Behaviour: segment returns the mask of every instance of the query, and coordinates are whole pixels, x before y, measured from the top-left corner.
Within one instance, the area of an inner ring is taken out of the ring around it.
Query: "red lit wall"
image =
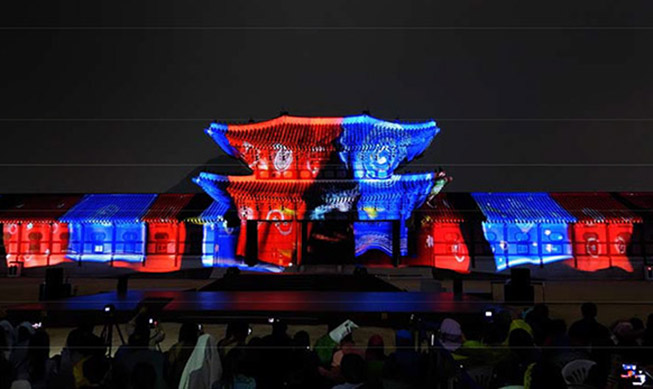
[[[121,261],[114,261],[113,266],[128,268],[142,272],[168,272],[180,270],[182,258],[185,250],[186,232],[186,227],[184,223],[168,223],[164,222],[160,223],[151,222],[147,224],[147,231],[146,254],[144,262],[140,263],[132,263]]]
[[[410,266],[429,266],[443,269],[447,269],[465,273],[469,272],[470,268],[470,257],[468,248],[463,236],[460,223],[447,223],[439,222],[426,224],[418,231],[417,240],[417,253],[416,258],[405,258],[404,263]]]
[[[21,262],[25,268],[44,266],[51,265],[55,265],[69,260],[65,256],[68,246],[69,232],[67,223],[9,223],[3,225],[3,237],[6,253],[6,259],[8,266],[12,262]]]
[[[579,270],[591,272],[612,267],[618,267],[628,272],[632,272],[633,268],[627,255],[627,248],[631,241],[633,229],[633,225],[629,223],[612,224],[602,223],[577,223],[573,225],[573,244],[576,264],[573,260],[564,262],[573,267],[574,266]]]

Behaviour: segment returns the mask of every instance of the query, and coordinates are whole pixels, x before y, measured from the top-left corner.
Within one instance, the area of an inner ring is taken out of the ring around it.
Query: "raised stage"
[[[272,317],[279,317],[293,323],[311,323],[342,318],[352,318],[369,325],[402,325],[414,314],[424,318],[455,317],[462,320],[482,317],[485,311],[498,308],[490,302],[469,296],[456,296],[452,293],[442,292],[361,292],[307,291],[130,291],[123,295],[111,292],[80,296],[54,301],[15,305],[8,308],[10,316],[22,320],[42,321],[49,326],[74,326],[83,323],[103,324],[107,319],[102,309],[111,303],[115,308],[116,322],[123,322],[132,317],[141,305],[148,305],[161,322],[177,322],[185,320],[194,320],[205,323],[223,323],[235,317],[247,318],[253,322],[263,322]]]

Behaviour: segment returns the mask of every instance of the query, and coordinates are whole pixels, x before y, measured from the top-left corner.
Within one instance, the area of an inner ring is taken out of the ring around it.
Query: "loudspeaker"
[[[510,280],[513,285],[520,285],[518,286],[530,285],[531,281],[531,276],[529,268],[510,268],[511,273]]]
[[[534,288],[531,284],[530,269],[526,268],[511,268],[511,276],[504,287],[504,298],[505,302],[514,302],[528,304],[532,304],[534,301]]]
[[[258,262],[258,231],[257,227],[258,225],[257,221],[251,220],[246,221],[246,240],[245,257],[245,261],[248,266],[255,266]]]
[[[64,281],[64,268],[47,268],[45,272],[45,284],[49,286],[58,286],[63,285]]]
[[[118,278],[117,285],[117,294],[121,296],[123,296],[127,294],[128,288],[128,276],[126,275]]]
[[[18,261],[13,261],[9,263],[7,271],[7,277],[14,278],[20,277],[22,273],[23,263]]]
[[[64,283],[64,272],[62,268],[47,268],[45,274],[45,282],[39,286],[39,300],[52,300],[71,296],[72,289],[70,283]]]
[[[392,220],[392,260],[394,267],[398,267],[400,263],[401,249],[401,223],[397,220]]]
[[[647,265],[644,267],[645,275],[645,280],[649,281],[653,281],[653,266],[651,265]]]

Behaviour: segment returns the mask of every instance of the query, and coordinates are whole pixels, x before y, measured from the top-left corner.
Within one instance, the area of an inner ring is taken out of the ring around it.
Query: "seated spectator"
[[[3,353],[6,360],[9,361],[11,357],[11,351],[14,344],[14,340],[15,331],[12,325],[6,320],[2,320],[0,323],[0,327],[2,330],[3,337],[0,341],[3,346],[1,352]]]
[[[530,365],[527,369],[524,382],[524,387],[531,389],[565,388],[567,386],[561,372],[561,368],[546,361],[540,361]]]
[[[372,335],[368,341],[367,348],[365,352],[366,372],[368,380],[372,386],[376,386],[380,385],[383,371],[383,367],[386,359],[384,341],[380,335]]]
[[[533,336],[534,340],[537,345],[542,345],[545,339],[551,320],[549,317],[549,311],[548,307],[544,304],[536,304],[526,315],[524,319],[531,327],[533,331]]]
[[[549,365],[556,366],[561,369],[569,362],[578,359],[590,359],[589,353],[584,348],[571,347],[571,342],[567,333],[566,323],[560,319],[551,320],[543,346],[544,346],[543,357]]]
[[[286,387],[295,388],[318,387],[320,379],[318,372],[319,361],[315,352],[310,349],[310,339],[309,334],[305,331],[299,331],[293,336],[292,349],[289,364],[290,370],[285,382]]]
[[[186,364],[195,347],[197,340],[201,333],[200,327],[197,323],[191,322],[185,322],[180,328],[178,338],[178,342],[173,345],[166,353],[167,365],[167,380],[169,388],[177,388]]]
[[[318,338],[314,346],[314,349],[319,358],[320,365],[327,368],[331,366],[331,363],[333,358],[333,354],[338,346],[338,342],[331,338],[330,333],[340,324],[335,322],[330,322],[327,328],[327,333],[322,336]]]
[[[530,365],[538,361],[538,354],[531,335],[524,328],[514,328],[510,333],[508,341],[509,351],[507,355],[499,361],[495,367],[492,379],[492,387],[501,387],[511,385],[524,385],[525,379],[525,374]]]
[[[344,354],[341,363],[341,371],[345,382],[341,384],[334,386],[333,389],[361,389],[365,386],[366,374],[365,362],[361,356],[355,353]]]
[[[0,389],[8,389],[11,385],[14,378],[14,374],[13,367],[8,359],[9,354],[11,350],[7,344],[6,332],[4,327],[0,326]]]
[[[489,323],[487,323],[476,321],[473,321],[466,323],[462,335],[463,341],[461,345],[452,356],[457,361],[466,367],[481,366],[488,365],[489,361],[496,360],[494,350],[488,347],[483,340],[483,327]]]
[[[629,321],[632,326],[634,339],[637,345],[637,346],[641,346],[643,343],[643,338],[645,330],[644,322],[640,319],[636,317],[632,317]]]
[[[357,346],[352,334],[350,333],[341,340],[339,345],[336,351],[334,352],[331,365],[334,367],[340,367],[342,358],[347,354],[357,354],[362,356],[364,353],[362,349]]]
[[[165,356],[159,351],[150,349],[150,329],[149,324],[146,318],[142,318],[137,321],[133,332],[128,339],[128,344],[120,347],[116,353],[114,359],[114,385],[127,387],[127,381],[132,373],[134,368],[137,364],[142,362],[151,364],[156,373],[156,381],[155,388],[160,389],[167,387],[164,376],[165,366]]]
[[[214,337],[208,334],[202,334],[198,339],[197,343],[183,371],[179,385],[179,389],[212,389],[219,386],[222,376],[222,365],[216,341]]]
[[[577,345],[588,346],[598,341],[610,338],[610,331],[596,320],[597,313],[597,306],[593,303],[590,302],[582,304],[581,309],[582,319],[573,323],[569,329],[569,333],[572,343]]]
[[[264,364],[262,348],[262,342],[261,338],[257,337],[251,337],[247,345],[247,351],[246,356],[247,360],[246,364],[251,370],[250,375],[255,378],[257,382],[261,381],[262,377],[262,370],[261,366]]]
[[[419,383],[422,377],[422,374],[425,370],[425,361],[421,354],[415,350],[413,337],[410,331],[406,330],[400,330],[396,332],[396,351],[390,354],[387,359],[383,369],[383,375],[384,379],[406,383]]]
[[[228,354],[229,358],[225,360],[221,381],[220,388],[225,389],[254,389],[257,387],[255,378],[251,374],[251,370],[247,365],[246,351],[244,347],[234,347]]]
[[[460,324],[456,321],[449,318],[445,318],[442,322],[438,331],[437,336],[438,343],[445,349],[449,352],[453,353],[460,348],[464,340]]]
[[[225,337],[218,342],[218,347],[221,358],[224,358],[231,348],[245,345],[247,341],[247,337],[249,336],[251,329],[248,323],[240,320],[228,323],[226,330]]]
[[[144,305],[139,308],[137,313],[129,322],[125,324],[126,332],[128,337],[134,333],[139,322],[146,322],[150,327],[150,332],[149,347],[153,348],[157,348],[161,342],[165,339],[165,332],[162,325],[154,317],[154,315],[148,306]]]
[[[154,367],[150,363],[144,362],[138,362],[133,368],[131,374],[128,388],[133,389],[155,389],[157,380],[157,374]]]
[[[290,357],[290,353],[292,340],[287,333],[287,326],[283,321],[275,320],[272,325],[272,333],[262,338],[261,342],[262,350],[262,357],[264,362],[261,368],[262,387],[277,388],[281,386],[289,371],[288,361]]]
[[[33,389],[49,388],[49,384],[54,375],[54,362],[49,358],[50,348],[49,336],[45,330],[39,329],[30,337],[28,341],[26,363],[22,366],[25,368],[16,374],[16,380],[27,380]]]
[[[61,354],[55,357],[57,372],[53,386],[64,388],[71,387],[79,387],[92,385],[96,385],[104,381],[110,367],[110,363],[105,354],[106,348],[102,339],[92,333],[92,327],[83,326],[74,329],[68,334],[65,346]]]
[[[644,345],[649,345],[649,346],[653,345],[653,314],[649,314],[647,318],[646,325],[642,338],[643,342],[641,343]]]
[[[638,345],[636,341],[637,336],[630,321],[621,321],[616,323],[612,329],[613,338],[612,338],[615,345],[614,352],[620,355],[627,363],[636,362],[638,356],[637,349]]]
[[[28,377],[28,370],[27,372],[28,364],[27,356],[29,341],[35,331],[31,324],[27,322],[22,322],[15,330],[15,341],[12,347],[12,351],[10,357],[10,362],[12,363],[16,376],[24,377]]]

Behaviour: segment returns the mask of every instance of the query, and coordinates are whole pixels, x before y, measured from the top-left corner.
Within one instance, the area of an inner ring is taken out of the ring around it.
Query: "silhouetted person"
[[[567,388],[567,386],[561,372],[561,368],[546,361],[536,362],[531,368],[527,380],[530,381],[530,389],[536,389]]]
[[[551,320],[549,317],[549,311],[548,307],[544,304],[536,304],[530,312],[526,315],[525,320],[531,327],[533,331],[533,337],[536,344],[542,345],[545,339],[548,330],[548,326],[551,324]]]
[[[254,389],[257,387],[255,378],[251,374],[251,370],[247,365],[246,346],[239,346],[230,350],[228,354],[228,359],[223,362],[223,371],[220,388],[225,389]]]
[[[286,379],[286,386],[290,388],[297,388],[318,387],[320,379],[318,372],[319,361],[315,352],[310,349],[310,339],[309,334],[305,331],[299,331],[293,336],[292,347],[289,363],[290,370]]]
[[[345,382],[341,384],[334,386],[333,389],[362,389],[364,386],[366,378],[366,368],[364,359],[359,354],[351,353],[343,356],[341,363],[341,372]]]
[[[588,346],[598,341],[610,338],[610,331],[596,320],[597,312],[597,306],[593,303],[590,302],[582,304],[581,309],[582,319],[572,324],[569,330],[569,335],[571,339],[575,344]]]
[[[128,388],[133,389],[156,389],[157,375],[155,368],[149,363],[145,362],[140,362],[133,366],[130,378],[130,383]]]
[[[164,377],[165,365],[166,363],[164,355],[158,351],[150,349],[150,330],[148,320],[143,317],[136,321],[133,332],[128,339],[128,344],[120,347],[116,353],[114,359],[114,385],[124,387],[128,385],[125,381],[129,379],[136,365],[142,362],[151,364],[156,373],[156,388],[161,389],[167,387]]]
[[[383,370],[383,377],[386,379],[408,383],[415,383],[419,382],[425,369],[425,361],[421,354],[415,350],[414,342],[412,334],[407,330],[397,330],[395,337],[396,351],[390,354],[386,360]]]
[[[501,387],[511,385],[524,385],[524,377],[529,365],[536,362],[538,357],[534,342],[531,336],[526,330],[518,328],[511,331],[509,337],[509,351],[508,355],[500,360],[495,367],[492,380],[492,387]]]
[[[54,362],[50,360],[49,356],[50,348],[50,342],[48,334],[43,330],[38,330],[29,339],[27,354],[27,369],[23,371],[23,375],[26,371],[27,374],[23,376],[17,375],[16,379],[24,379],[29,381],[33,389],[49,388],[49,383],[53,376],[54,370]]]
[[[10,352],[10,348],[8,344],[7,339],[5,328],[0,326],[0,389],[8,389],[14,379],[14,372],[13,367],[7,358]]]
[[[226,330],[225,337],[218,342],[218,348],[220,352],[220,355],[223,359],[230,349],[234,347],[242,346],[246,344],[250,329],[249,324],[244,321],[238,320],[228,323]]]
[[[287,375],[289,368],[288,362],[289,360],[292,341],[287,332],[287,326],[284,322],[276,321],[272,325],[272,333],[262,338],[261,342],[263,365],[261,370],[262,376],[261,388],[277,388],[282,386],[283,380]]]
[[[168,362],[167,377],[167,381],[170,388],[177,388],[182,374],[186,364],[197,342],[197,340],[201,332],[198,324],[193,322],[187,322],[182,324],[179,331],[178,342],[171,347],[166,354],[167,364]]]
[[[377,386],[381,384],[381,379],[386,358],[384,342],[383,338],[377,334],[371,336],[368,341],[367,347],[365,353],[366,370],[368,382],[369,382]]]
[[[16,377],[26,377],[28,374],[27,370],[28,368],[28,347],[30,339],[34,331],[30,323],[22,322],[16,329],[16,339],[11,351],[10,360],[15,370]]]

